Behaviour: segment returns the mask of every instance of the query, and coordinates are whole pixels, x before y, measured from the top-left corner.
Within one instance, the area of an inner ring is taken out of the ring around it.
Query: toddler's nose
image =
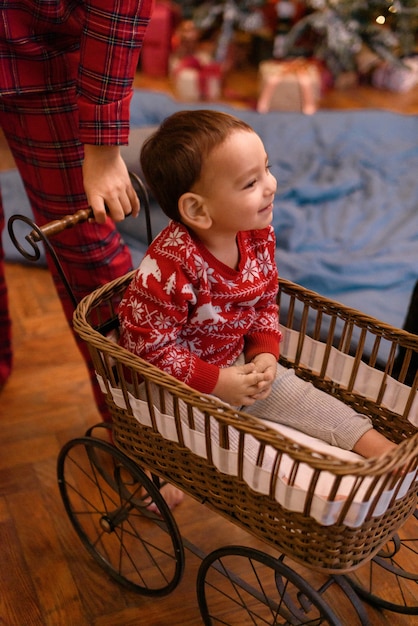
[[[267,180],[267,184],[266,189],[267,193],[276,193],[277,189],[277,179],[271,174],[270,174]]]

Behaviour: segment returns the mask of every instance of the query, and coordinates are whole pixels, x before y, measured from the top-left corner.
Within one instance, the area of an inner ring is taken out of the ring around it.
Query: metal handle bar
[[[26,238],[26,239],[32,243],[40,242],[45,237],[51,237],[61,232],[78,224],[86,221],[94,216],[93,210],[90,206],[88,209],[82,209],[72,214],[67,215],[60,219],[52,221],[32,231]],[[142,206],[144,206],[145,212],[147,232],[147,239],[149,245],[152,239],[149,206],[149,199],[147,191],[142,181],[136,174],[129,172],[130,178]],[[41,231],[44,237],[41,236],[39,231]]]
[[[62,281],[72,301],[74,309],[78,303],[69,284],[57,255],[50,242],[49,238],[61,232],[78,224],[86,221],[94,216],[93,211],[90,207],[87,209],[82,209],[70,215],[67,215],[60,219],[49,222],[42,226],[39,226],[26,216],[17,214],[10,217],[8,221],[8,229],[9,235],[15,247],[24,258],[35,263],[40,257],[40,249],[38,244],[42,242],[47,249],[56,267]],[[152,240],[152,232],[148,192],[143,182],[135,173],[129,172],[130,178],[135,191],[140,201],[141,206],[145,214],[147,237],[148,245]],[[20,242],[14,231],[14,224],[19,221],[28,224],[32,230],[25,236],[25,240],[29,243],[31,250],[26,249]]]
[[[40,227],[31,231],[26,237],[27,240],[34,243],[40,242],[45,237],[49,238],[59,233],[68,228],[70,228],[78,224],[86,221],[94,216],[93,210],[89,208],[87,209],[81,209],[73,214],[67,215],[60,219],[52,221]],[[41,231],[44,237],[41,236],[39,231]]]

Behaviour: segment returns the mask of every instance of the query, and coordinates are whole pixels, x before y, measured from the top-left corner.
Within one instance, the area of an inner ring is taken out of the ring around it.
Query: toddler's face
[[[200,178],[191,189],[202,196],[213,223],[214,228],[224,233],[229,232],[234,233],[245,230],[255,230],[265,228],[272,222],[273,202],[278,183],[269,170],[268,158],[261,140],[255,132],[239,130],[230,135],[224,143],[214,149],[205,160]]]

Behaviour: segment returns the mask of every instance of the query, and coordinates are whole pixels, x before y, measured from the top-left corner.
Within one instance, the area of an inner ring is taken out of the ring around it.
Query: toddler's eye
[[[272,165],[268,163],[266,166],[266,171],[269,171],[271,169]]]
[[[246,185],[245,188],[249,188],[253,187],[256,183],[257,182],[255,178],[254,180],[253,180]]]

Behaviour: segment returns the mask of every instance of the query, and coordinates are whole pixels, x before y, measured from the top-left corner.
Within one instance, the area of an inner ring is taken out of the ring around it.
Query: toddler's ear
[[[178,205],[179,210],[183,223],[190,227],[192,229],[206,229],[210,228],[212,224],[212,220],[208,212],[202,198],[199,194],[191,192],[186,192],[180,197]]]

